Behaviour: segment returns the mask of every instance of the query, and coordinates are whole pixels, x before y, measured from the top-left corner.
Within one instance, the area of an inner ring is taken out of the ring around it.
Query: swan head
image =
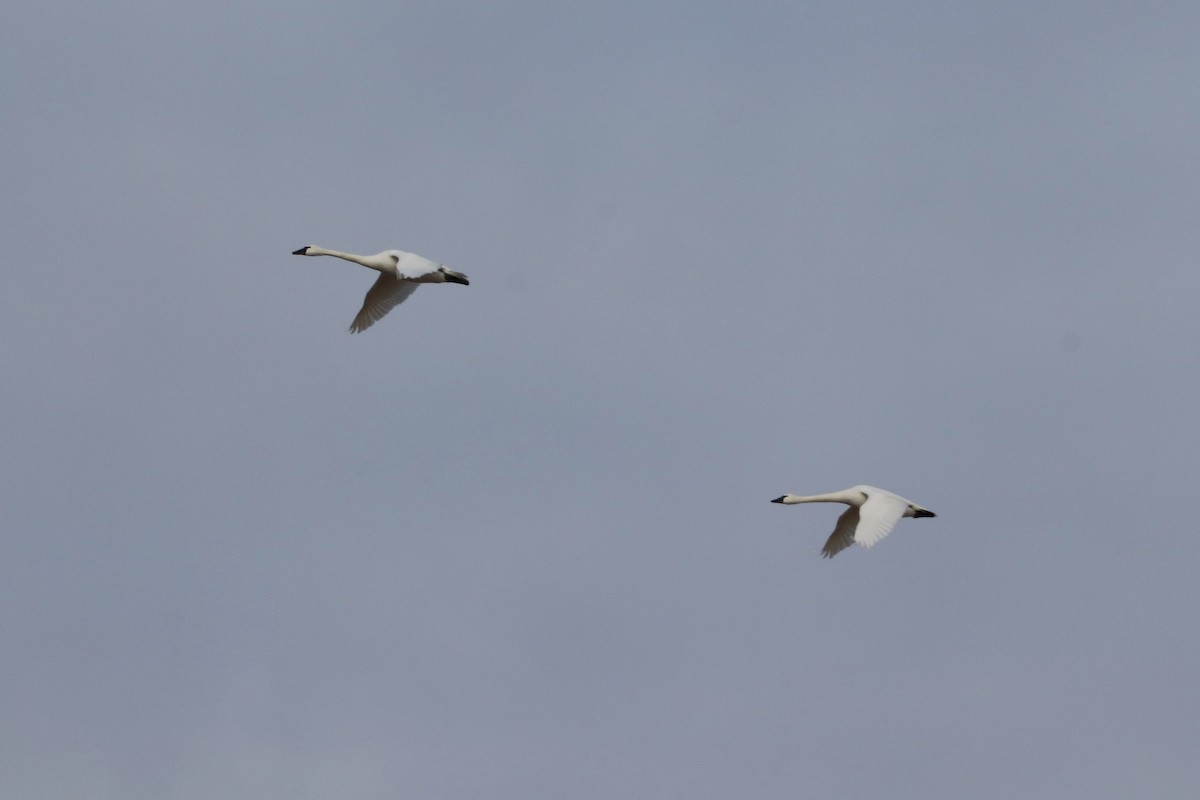
[[[444,266],[440,266],[438,271],[443,275],[444,282],[458,283],[464,285],[469,285],[469,280],[465,274],[452,270]]]
[[[796,504],[795,495],[787,494],[781,496],[770,501],[770,502],[774,503],[787,504]]]
[[[935,513],[929,510],[920,507],[913,504],[909,504],[908,511],[910,511],[908,515],[915,518],[932,517],[936,517]]]
[[[313,246],[305,246],[292,252],[293,255],[308,255],[308,250]]]

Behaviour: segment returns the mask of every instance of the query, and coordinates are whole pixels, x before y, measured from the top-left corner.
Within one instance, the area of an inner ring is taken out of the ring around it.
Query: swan
[[[935,513],[891,492],[865,485],[858,485],[841,491],[809,496],[786,494],[770,501],[786,505],[816,502],[834,502],[847,504],[849,508],[839,516],[836,527],[822,548],[822,557],[831,558],[854,542],[868,549],[887,536],[902,517],[936,517]]]
[[[324,255],[337,257],[379,271],[380,275],[366,295],[362,308],[354,319],[349,329],[353,334],[364,331],[409,297],[421,283],[441,283],[448,282],[469,285],[467,276],[421,256],[399,250],[386,250],[373,255],[359,255],[331,250],[314,245],[309,245],[293,251],[293,255],[314,256]]]

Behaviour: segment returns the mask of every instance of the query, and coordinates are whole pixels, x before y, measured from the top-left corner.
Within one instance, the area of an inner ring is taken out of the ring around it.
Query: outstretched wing
[[[835,529],[826,542],[822,550],[822,557],[831,558],[839,552],[855,543],[855,532],[860,523],[859,508],[851,506],[839,516]]]
[[[864,547],[870,548],[889,534],[903,515],[908,504],[905,499],[889,493],[877,493],[867,492],[867,499],[860,508],[860,519],[854,541]]]
[[[415,291],[419,284],[412,281],[398,279],[389,273],[380,273],[379,277],[366,295],[363,305],[350,327],[350,332],[357,333],[364,331],[384,316],[393,308],[404,301]]]

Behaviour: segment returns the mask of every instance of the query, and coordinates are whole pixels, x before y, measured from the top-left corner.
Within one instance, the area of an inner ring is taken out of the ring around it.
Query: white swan
[[[357,263],[380,272],[380,276],[367,293],[362,307],[349,328],[350,332],[356,333],[364,331],[409,297],[421,283],[439,283],[448,282],[470,285],[467,276],[421,256],[398,250],[387,250],[368,256],[345,253],[310,245],[293,251],[293,255],[319,256],[324,255],[333,256]]]
[[[787,494],[770,501],[774,503],[793,504],[816,502],[835,502],[847,504],[849,508],[839,516],[836,527],[826,542],[822,551],[823,557],[830,558],[853,543],[869,548],[887,536],[902,517],[936,517],[935,513],[890,492],[866,485],[858,485],[842,491],[810,496]]]

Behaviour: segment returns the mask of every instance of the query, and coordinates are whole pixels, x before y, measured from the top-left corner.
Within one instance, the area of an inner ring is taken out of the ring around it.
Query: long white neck
[[[386,264],[381,261],[378,256],[367,256],[337,251],[328,249],[313,245],[310,245],[307,249],[307,255],[313,256],[318,255],[324,255],[336,257],[359,264],[363,266],[377,270],[382,270],[386,267],[391,266],[390,262]]]
[[[786,494],[777,501],[782,504],[794,504],[824,502],[837,502],[852,505],[860,505],[865,498],[860,491],[849,490],[807,496],[803,496],[791,494]]]

